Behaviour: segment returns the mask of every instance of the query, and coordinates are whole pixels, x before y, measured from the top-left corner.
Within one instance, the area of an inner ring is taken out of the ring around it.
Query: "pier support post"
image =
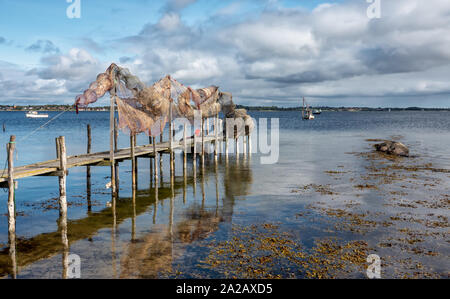
[[[203,174],[205,163],[205,151],[204,142],[205,128],[204,130],[205,124],[205,120],[202,115],[201,130],[201,148],[202,170],[202,174]]]
[[[60,195],[59,199],[60,211],[60,216],[62,216],[67,213],[67,209],[66,186],[66,181],[67,163],[67,159],[65,141],[65,137],[60,135],[59,139],[60,155],[59,163],[60,161],[59,169],[61,173],[59,177],[59,191]]]
[[[243,136],[242,135],[243,151],[244,159],[246,158],[247,152],[247,136],[245,132]],[[247,130],[247,126],[244,127],[244,132],[248,131]]]
[[[228,118],[225,118],[225,151],[226,161],[228,161],[228,151],[229,153],[228,144],[229,142],[228,137],[229,133],[228,128]]]
[[[155,137],[152,137],[153,142],[154,160],[154,170],[155,184],[155,188],[158,189],[158,153],[156,149],[156,141]]]
[[[239,138],[237,130],[237,126],[235,126],[233,131],[234,131],[235,147],[235,151],[237,161],[239,158]]]
[[[135,150],[135,135],[132,133],[130,136],[130,142],[131,158],[132,170],[131,168],[132,176],[132,190],[135,190],[136,188],[136,169]]]
[[[86,166],[86,185],[87,201],[87,205],[88,213],[92,212],[91,211],[91,168],[90,166]],[[87,126],[87,154],[90,154],[91,152],[91,127],[89,123]]]
[[[195,125],[194,124],[194,128],[193,143],[193,166],[195,170],[196,164],[197,148],[197,137]]]
[[[170,165],[170,170],[171,182],[172,182],[174,175],[174,162],[173,143],[173,117],[172,113],[173,103],[171,100],[169,108],[169,145]]]
[[[9,256],[11,261],[12,275],[13,279],[17,278],[17,273],[16,250],[16,224],[15,201],[15,194],[14,171],[14,158],[15,142],[16,138],[15,135],[12,135],[8,144],[7,145],[8,172],[8,185],[9,189],[8,198],[8,230],[9,252]]]
[[[248,129],[248,133],[247,137],[248,141],[248,153],[250,157],[252,153],[252,147],[251,132],[249,131],[249,127],[247,126],[246,128]]]
[[[115,97],[116,93],[115,91],[115,87],[111,90],[110,103],[110,152],[111,174],[111,183],[112,197],[115,198],[116,196],[116,177],[115,169],[114,148],[114,129],[115,107]]]
[[[153,182],[152,184],[153,176],[153,160],[155,160],[150,157],[150,166],[149,164],[150,168],[150,190],[153,186]],[[149,141],[149,145],[152,145],[152,139],[151,134],[150,132]]]
[[[184,124],[183,131],[183,169],[185,170],[187,166],[187,133],[186,124]]]
[[[205,152],[204,144],[204,140],[205,130],[204,131],[205,124],[205,120],[202,116],[201,127],[201,153],[202,157],[204,156]]]
[[[114,150],[115,152],[118,151],[118,123],[117,118],[115,118],[114,123]],[[115,167],[115,172],[114,170],[115,175],[116,189],[116,195],[118,198],[119,194],[119,163],[115,161],[114,165]]]
[[[218,138],[219,122],[219,118],[217,113],[214,119],[214,132],[215,136],[214,149],[214,155],[215,161],[217,161],[218,147]]]
[[[66,184],[67,162],[67,158],[65,140],[65,136],[59,136],[59,151],[60,155],[59,164],[59,169],[61,173],[59,177],[59,214],[60,218],[59,220],[59,224],[61,228],[61,235],[63,247],[63,278],[67,277],[68,262],[68,258],[69,246],[67,234],[67,205]]]
[[[160,154],[159,157],[159,169],[160,173],[159,178],[160,176],[161,184],[160,183],[161,187],[163,183],[163,154]],[[163,132],[161,132],[160,139],[160,143],[164,142],[163,141]]]

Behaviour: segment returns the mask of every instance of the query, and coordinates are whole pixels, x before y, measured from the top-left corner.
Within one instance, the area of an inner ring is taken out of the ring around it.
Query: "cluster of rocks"
[[[399,156],[408,157],[409,155],[409,151],[408,147],[403,144],[399,142],[391,141],[385,141],[385,142],[373,145],[377,151],[383,152],[387,154]]]

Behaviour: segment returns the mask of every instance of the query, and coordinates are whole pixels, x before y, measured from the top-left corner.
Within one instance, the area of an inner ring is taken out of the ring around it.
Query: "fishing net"
[[[95,102],[109,91],[115,98],[119,114],[119,129],[128,130],[132,135],[144,132],[150,136],[157,136],[162,133],[171,113],[173,118],[186,118],[193,124],[195,111],[200,111],[203,118],[213,117],[222,112],[226,118],[243,118],[248,132],[244,129],[238,131],[238,136],[247,135],[253,130],[253,122],[244,109],[235,109],[231,93],[220,92],[218,86],[212,86],[195,90],[182,84],[168,75],[149,87],[143,83],[127,69],[111,64],[107,71],[98,75],[96,81],[90,84],[89,88],[76,98],[75,104],[78,112],[78,106],[84,107]]]

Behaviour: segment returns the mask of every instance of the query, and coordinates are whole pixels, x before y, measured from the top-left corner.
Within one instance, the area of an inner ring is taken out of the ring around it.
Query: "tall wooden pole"
[[[111,181],[112,197],[115,198],[116,196],[116,180],[115,168],[114,147],[114,127],[115,105],[115,95],[116,97],[115,87],[111,90],[110,103],[110,152],[111,174]]]
[[[150,190],[153,186],[153,160],[155,160],[150,157],[150,185]],[[152,138],[150,134],[149,139],[149,145],[152,145]]]
[[[183,131],[183,169],[186,169],[187,165],[187,133],[186,124],[184,124]]]
[[[170,170],[171,182],[174,175],[174,163],[173,144],[173,117],[172,113],[173,103],[171,100],[169,108],[169,144],[170,164]]]
[[[59,178],[59,187],[60,195],[59,199],[60,211],[60,215],[61,217],[64,213],[67,214],[67,208],[66,185],[66,181],[67,163],[67,159],[65,141],[65,137],[60,135],[59,140],[60,152],[60,156],[59,163],[60,161],[59,169],[60,173]]]
[[[156,185],[155,188],[158,189],[158,153],[156,149],[156,140],[154,136],[153,139],[153,143],[154,161],[154,169],[155,185]]]
[[[228,128],[228,120],[229,119],[225,118],[225,150],[226,160],[228,160],[228,151],[229,153],[228,146],[228,133],[229,135]]]
[[[202,170],[202,175],[203,175],[205,163],[205,155],[204,138],[205,132],[204,127],[205,121],[203,117],[202,117],[201,134],[201,148]]]
[[[134,141],[135,143],[135,137],[134,133],[131,133],[130,138],[130,146],[131,154],[132,174],[132,190],[135,190],[136,188],[136,171],[135,150],[135,146]]]
[[[14,158],[15,142],[16,138],[15,135],[12,135],[8,144],[7,145],[8,169],[8,185],[9,189],[8,200],[8,230],[9,250],[9,254],[11,262],[12,272],[12,277],[15,279],[17,276],[16,248],[16,224],[15,201],[15,195],[14,172]]]
[[[91,171],[90,166],[87,166],[86,169],[86,189],[87,197],[88,213],[92,212],[91,211]],[[87,154],[91,153],[91,127],[89,123],[87,126]]]
[[[59,222],[61,229],[61,235],[63,247],[63,278],[67,278],[68,261],[68,257],[69,245],[67,235],[67,206],[66,183],[67,161],[66,147],[65,144],[65,137],[60,135],[59,139],[60,155],[59,163],[60,161],[59,169],[60,173],[59,178],[59,194],[60,192],[59,201],[59,213],[60,217]]]
[[[252,132],[248,131],[248,137],[247,135],[248,141],[248,151],[250,157],[252,153],[252,144],[251,133]]]
[[[118,122],[116,117],[114,120],[114,151],[117,152],[119,148],[118,147],[118,133],[119,135],[118,128]],[[119,194],[119,180],[120,182],[119,175],[119,164],[116,160],[114,164],[115,168],[114,173],[115,173],[116,191],[116,195],[118,198]]]
[[[218,147],[218,139],[219,121],[218,114],[217,114],[214,119],[214,132],[215,136],[214,153],[215,161],[217,161]]]
[[[235,149],[236,159],[239,159],[239,135],[238,137],[236,126],[233,131],[236,133],[234,133],[235,135],[234,134],[235,141]]]
[[[161,155],[163,154],[159,155],[159,169],[160,173],[161,185],[162,187],[163,173],[163,155]],[[160,139],[160,143],[164,142],[163,141],[163,132],[161,132]]]

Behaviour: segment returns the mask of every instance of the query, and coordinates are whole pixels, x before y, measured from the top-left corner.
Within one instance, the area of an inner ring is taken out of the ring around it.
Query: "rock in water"
[[[409,149],[403,144],[399,142],[391,141],[385,141],[385,142],[378,144],[374,145],[377,151],[378,151],[393,155],[408,157],[409,155]]]

